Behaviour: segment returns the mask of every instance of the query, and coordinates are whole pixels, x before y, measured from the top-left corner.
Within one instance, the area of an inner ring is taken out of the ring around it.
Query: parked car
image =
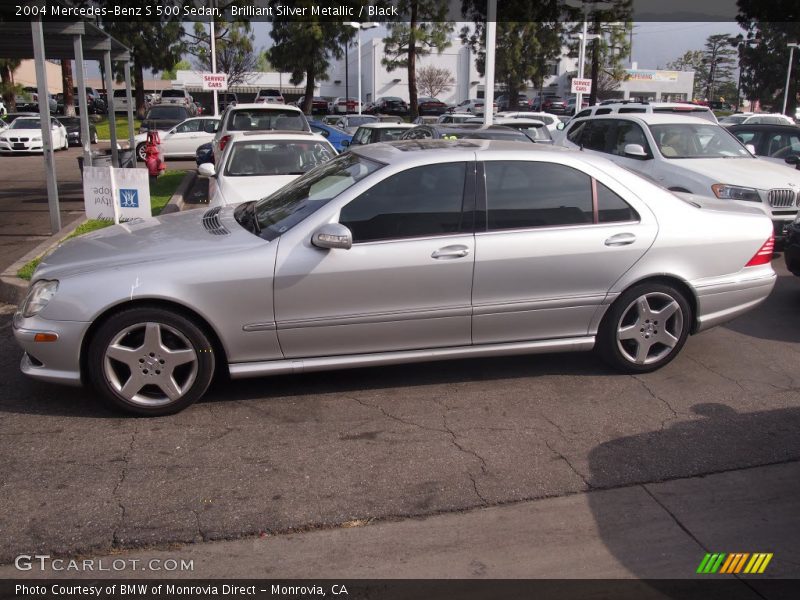
[[[283,187],[301,175],[329,161],[338,154],[326,139],[310,132],[287,133],[283,132],[241,132],[233,135],[222,154],[218,169],[211,162],[198,166],[198,174],[209,179],[209,206],[227,206],[264,198]]]
[[[15,120],[22,117],[30,117],[39,118],[39,112],[31,112],[27,111],[25,112],[20,112],[6,113],[2,120],[9,126]]]
[[[28,100],[20,106],[19,101],[17,108],[24,111],[39,112],[39,99],[38,88],[29,86],[24,88]],[[55,115],[57,113],[58,105],[54,96],[48,93],[47,96],[48,107],[51,115]]]
[[[800,127],[795,125],[773,124],[748,124],[728,126],[728,130],[748,147],[752,147],[755,155],[761,158],[798,169],[797,161],[800,156]]]
[[[425,116],[418,116],[411,122],[416,125],[429,124],[434,124],[438,123],[441,116],[431,115]]]
[[[776,240],[781,241],[785,230],[798,213],[798,192],[800,188],[800,173],[755,157],[725,128],[697,117],[650,113],[606,115],[573,120],[560,143],[568,148],[581,148],[585,153],[601,155],[674,191],[714,197],[733,203],[760,207],[772,218]]]
[[[69,144],[78,146],[82,145],[81,136],[81,126],[79,117],[69,117],[61,116],[56,118],[66,129]],[[98,141],[98,136],[95,124],[90,121],[89,124],[89,134],[90,144],[96,144]]]
[[[359,108],[359,100],[356,98],[335,97],[328,105],[328,112],[332,114],[340,114],[357,113]]]
[[[787,229],[787,233],[784,248],[784,258],[787,269],[796,276],[800,277],[800,216],[797,217]]]
[[[176,125],[193,116],[187,107],[179,104],[167,103],[169,104],[157,104],[150,107],[145,115],[140,127],[140,133],[145,133],[150,129],[162,131],[167,131],[171,129]]]
[[[229,106],[234,106],[238,104],[238,97],[236,93],[228,92],[218,92],[217,97],[217,101],[218,111],[223,112]]]
[[[512,100],[510,94],[503,94],[495,98],[495,103],[499,111],[522,110],[526,110],[529,106],[530,99],[524,94],[520,93],[516,95],[516,100]]]
[[[409,114],[409,106],[402,98],[390,96],[378,97],[364,112],[371,114],[379,114],[403,116]]]
[[[285,104],[284,98],[281,92],[277,89],[260,89],[255,98],[254,103],[259,104],[271,103],[278,104]]]
[[[474,115],[470,113],[452,112],[454,113],[445,113],[437,117],[434,122],[445,124],[454,124],[466,122],[468,120],[474,118]]]
[[[409,123],[397,123],[371,122],[359,126],[352,139],[351,145],[364,145],[374,143],[399,140],[404,132],[416,126]]]
[[[311,120],[309,124],[312,132],[322,136],[329,141],[338,152],[344,152],[350,144],[353,136],[344,130],[334,125],[327,124],[322,121]]]
[[[485,101],[482,99],[468,99],[455,106],[453,110],[454,113],[469,113],[473,115],[483,114],[485,111]],[[498,108],[497,103],[494,103],[494,109],[493,114],[496,113]]]
[[[530,106],[530,110],[535,111],[540,111],[555,114],[568,114],[568,109],[567,104],[562,97],[554,96],[539,96],[531,100]]]
[[[23,153],[36,152],[43,153],[43,146],[41,126],[41,121],[38,115],[34,117],[23,117],[16,119],[0,133],[0,153]],[[55,151],[68,149],[69,143],[66,128],[54,118],[51,118],[51,130],[53,150]]]
[[[305,115],[297,107],[268,103],[264,104],[242,103],[235,106],[229,106],[221,117],[221,122],[212,144],[216,163],[219,159],[224,148],[233,133],[240,131],[268,131],[272,130],[295,131],[311,131]]]
[[[426,115],[438,115],[442,114],[448,110],[448,105],[436,98],[430,97],[419,97],[417,100],[418,113],[417,114],[421,116]]]
[[[51,383],[90,384],[113,408],[151,417],[180,411],[203,396],[217,370],[238,378],[420,361],[595,349],[613,368],[630,373],[652,372],[675,359],[688,337],[747,312],[769,295],[777,279],[771,265],[771,226],[760,210],[708,199],[707,204],[689,203],[601,157],[539,146],[463,140],[458,144],[419,141],[415,144],[379,144],[356,147],[256,202],[179,213],[110,227],[67,241],[41,260],[11,328],[23,350],[22,373]],[[479,182],[486,218],[472,219],[475,187],[465,182]]]
[[[125,89],[117,89],[113,91],[114,107],[115,112],[127,112],[128,107],[127,98],[127,93]],[[133,107],[135,111],[135,104],[136,100],[134,91],[132,91]]]
[[[166,89],[161,91],[161,104],[176,104],[185,107],[192,117],[195,115],[195,109],[192,97],[187,90],[178,88]]]
[[[339,118],[335,123],[336,126],[350,134],[354,135],[359,126],[369,123],[375,123],[379,122],[377,117],[373,115],[367,115],[364,114],[360,115],[346,115]]]
[[[197,147],[195,154],[195,159],[197,167],[205,163],[214,163],[213,149],[212,144],[208,142]]]
[[[323,124],[330,125],[335,125],[335,124],[340,118],[340,116],[335,114],[331,114],[333,115],[326,115],[322,117],[321,121]]]
[[[575,114],[576,110],[577,96],[572,96],[567,99],[566,110],[566,114],[573,115]],[[582,98],[581,105],[581,109],[587,108],[589,105],[588,100]]]
[[[376,116],[379,122],[386,123],[392,123],[399,124],[405,122],[402,117],[395,115],[378,114],[374,116]]]
[[[511,118],[534,119],[543,122],[552,135],[558,130],[559,118],[552,114],[543,112],[523,111],[506,111],[497,113],[497,118]]]
[[[201,145],[212,141],[220,122],[220,118],[211,116],[189,118],[160,135],[160,150],[163,157],[195,157],[197,148]],[[138,160],[144,161],[146,157],[146,151],[147,133],[135,135],[134,142]]]
[[[542,121],[534,119],[500,117],[493,120],[493,124],[506,127],[520,131],[526,135],[532,142],[553,144],[553,139],[549,131],[546,126]],[[466,123],[482,123],[483,119],[479,117],[475,117]]]
[[[727,127],[740,124],[755,125],[787,125],[791,126],[795,125],[794,120],[787,116],[779,113],[744,113],[740,114],[736,114],[725,117],[719,120],[720,124]]]
[[[448,140],[467,139],[498,140],[531,143],[531,139],[520,131],[503,126],[496,125],[486,126],[474,123],[453,124],[453,125],[435,123],[427,125],[419,125],[408,130],[401,136],[401,140],[442,139]]]
[[[8,112],[5,105],[1,99],[0,102],[0,118],[2,118],[6,116]]]
[[[107,112],[107,103],[103,99],[99,91],[87,85],[85,88],[87,107],[89,114],[103,114]],[[73,87],[73,94],[74,104],[76,111],[76,115],[79,111],[78,87]]]
[[[324,98],[316,96],[312,97],[311,114],[323,114],[328,112],[328,101]],[[303,105],[305,97],[303,96],[294,103],[292,104],[301,109]]]
[[[194,101],[193,103],[195,107],[195,115],[199,116],[203,114],[204,113],[204,109],[202,105],[199,101]]]
[[[715,124],[719,121],[709,107],[701,105],[688,103],[621,101],[613,101],[608,103],[592,106],[582,110],[574,118],[578,119],[593,116],[599,116],[611,114],[668,114],[681,115],[701,118]]]

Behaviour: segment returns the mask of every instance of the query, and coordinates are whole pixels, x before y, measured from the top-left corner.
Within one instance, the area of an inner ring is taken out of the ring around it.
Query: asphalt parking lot
[[[0,563],[8,563],[20,552],[85,554],[122,548],[241,537],[436,514],[582,492],[800,460],[800,279],[787,274],[779,257],[773,263],[780,276],[775,291],[762,306],[732,323],[691,338],[678,359],[657,373],[633,377],[613,373],[589,353],[497,358],[354,370],[217,383],[204,400],[175,416],[153,419],[125,418],[106,410],[91,391],[37,383],[21,376],[10,326],[12,307],[5,306],[0,317],[0,457]],[[619,518],[596,511],[598,535],[614,527]]]

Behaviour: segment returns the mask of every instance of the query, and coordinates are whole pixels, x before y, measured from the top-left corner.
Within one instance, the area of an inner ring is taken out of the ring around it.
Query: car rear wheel
[[[143,162],[147,159],[146,146],[146,142],[142,142],[136,146],[136,152],[138,160]]]
[[[658,283],[645,283],[633,287],[622,294],[610,308],[601,325],[597,341],[597,349],[603,359],[613,367],[625,372],[640,373],[653,371],[665,365],[675,358],[687,339],[692,323],[691,307],[682,292],[670,285]]]
[[[203,395],[211,382],[215,366],[215,355],[208,337],[198,325],[179,314],[159,308],[134,308],[116,314],[99,328],[90,345],[87,364],[90,381],[112,407],[137,415],[157,416],[175,413],[190,405]]]

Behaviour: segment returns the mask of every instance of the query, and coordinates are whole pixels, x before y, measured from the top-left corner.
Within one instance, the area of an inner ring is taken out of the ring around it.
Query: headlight
[[[39,280],[32,285],[23,303],[21,311],[24,317],[28,318],[34,316],[44,309],[49,302],[54,296],[58,288],[59,281],[55,280]]]
[[[760,202],[761,200],[759,193],[756,189],[729,185],[725,184],[715,184],[711,186],[714,195],[718,198],[723,199],[740,200]]]

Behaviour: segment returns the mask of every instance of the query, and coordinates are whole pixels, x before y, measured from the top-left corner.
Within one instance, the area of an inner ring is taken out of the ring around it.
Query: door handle
[[[467,246],[459,245],[454,245],[441,248],[432,253],[431,257],[435,259],[451,259],[464,257],[469,254],[469,249]]]
[[[631,244],[636,241],[636,235],[629,233],[621,233],[612,236],[605,240],[605,246],[622,246]]]

